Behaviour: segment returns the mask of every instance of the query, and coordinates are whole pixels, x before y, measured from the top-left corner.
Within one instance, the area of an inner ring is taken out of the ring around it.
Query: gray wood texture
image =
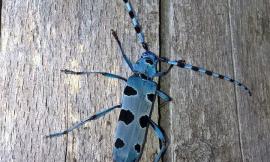
[[[161,80],[161,84],[169,93],[175,99],[168,107],[161,110],[162,117],[161,122],[169,136],[171,140],[171,144],[164,161],[195,161],[213,161],[232,162],[236,161],[253,162],[267,162],[270,158],[270,113],[270,74],[269,70],[270,48],[270,2],[265,0],[209,0],[195,1],[173,0],[171,1],[163,1],[161,11],[161,21],[163,25],[161,28],[161,54],[174,59],[184,59],[189,63],[206,67],[211,70],[229,75],[240,80],[250,87],[254,95],[250,97],[227,82],[205,76],[186,70],[174,69],[168,78]]]
[[[61,69],[66,68],[76,70],[92,70],[112,72],[126,77],[131,74],[121,56],[118,48],[110,33],[110,29],[116,29],[126,52],[134,62],[143,50],[137,42],[135,33],[121,0],[110,1],[100,0],[89,0],[73,1],[3,0],[1,8],[0,77],[0,160],[5,162],[14,161],[112,161],[113,136],[119,112],[115,111],[102,119],[89,123],[67,135],[52,139],[45,139],[44,136],[51,132],[62,130],[66,128],[104,108],[119,104],[124,83],[120,81],[94,76],[71,76],[60,73]],[[205,67],[211,70],[232,76],[243,82],[252,89],[253,97],[249,96],[227,82],[201,75],[184,69],[174,68],[170,74],[160,80],[161,89],[165,91],[174,98],[173,102],[153,112],[153,119],[159,122],[167,134],[170,140],[170,145],[163,161],[185,162],[220,161],[267,162],[270,158],[270,6],[270,2],[266,0],[202,0],[198,1],[182,0],[159,1],[155,0],[131,0],[134,6],[144,30],[148,42],[152,51],[172,59],[184,59],[189,63]],[[154,158],[154,154],[158,151],[159,142],[150,129],[148,136],[146,147],[141,161],[149,162]],[[162,63],[161,69],[168,67]]]
[[[101,119],[90,123],[66,136],[50,139],[43,138],[49,133],[62,130],[66,128],[104,108],[119,104],[124,84],[120,81],[97,76],[71,76],[60,73],[61,69],[65,68],[77,70],[92,70],[111,72],[125,76],[130,73],[121,57],[120,51],[110,32],[111,29],[116,29],[127,53],[133,60],[137,59],[142,51],[141,47],[137,44],[136,35],[131,25],[129,17],[125,10],[122,1],[73,1],[62,0],[58,1],[41,1],[29,0],[23,1],[3,1],[2,12],[1,63],[1,122],[0,161],[97,161],[112,161],[113,135],[118,118],[119,110]],[[145,2],[133,1],[135,9],[138,10],[138,6],[147,6],[147,11],[140,8],[138,12],[142,23],[145,27],[151,47],[154,51],[158,51],[158,21],[159,17],[157,0],[150,0]],[[148,142],[142,161],[152,158],[158,147],[158,142],[150,131]]]

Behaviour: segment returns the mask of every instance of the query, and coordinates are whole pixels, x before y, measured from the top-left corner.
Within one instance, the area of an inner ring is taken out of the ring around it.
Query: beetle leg
[[[158,162],[166,151],[169,143],[168,144],[166,135],[160,127],[153,121],[149,118],[149,122],[152,128],[153,128],[156,135],[158,137],[161,142],[162,147],[161,147],[160,151],[156,156],[154,162]]]
[[[114,78],[122,80],[126,82],[127,80],[127,79],[121,76],[115,74],[104,72],[95,72],[97,71],[89,72],[76,72],[71,70],[65,69],[60,71],[63,72],[66,74],[81,75],[85,75],[96,74],[100,74],[107,77]]]
[[[163,100],[165,101],[162,103],[161,103],[160,107],[162,107],[167,103],[171,101],[172,101],[172,99],[169,95],[164,92],[160,90],[156,90],[156,94]]]
[[[170,65],[170,67],[165,71],[156,73],[154,76],[155,77],[161,77],[168,74],[171,70],[173,66],[174,65]]]
[[[168,63],[168,64],[177,66],[181,68],[192,70],[196,72],[201,72],[199,73],[205,74],[209,76],[213,76],[213,77],[228,81],[234,84],[235,85],[240,86],[238,87],[242,88],[240,89],[245,91],[251,96],[252,94],[249,88],[243,84],[236,80],[231,78],[231,77],[220,74],[206,69],[202,67],[193,66],[192,64],[188,64],[184,61],[186,60],[171,61],[168,59],[164,57],[162,57],[161,56],[160,61]]]
[[[111,30],[112,34],[116,40],[119,47],[121,51],[121,53],[124,59],[132,71],[133,73],[134,71],[134,70],[133,66],[131,62],[125,53],[123,49],[120,41],[116,32],[117,31]]]
[[[53,133],[46,136],[46,138],[48,138],[57,137],[68,133],[74,130],[75,129],[76,129],[83,125],[87,122],[92,121],[90,120],[95,120],[101,117],[102,117],[113,110],[117,108],[121,108],[121,105],[117,105],[112,107],[97,113],[96,114],[91,116],[84,120],[76,124],[70,128],[67,129],[61,132]]]

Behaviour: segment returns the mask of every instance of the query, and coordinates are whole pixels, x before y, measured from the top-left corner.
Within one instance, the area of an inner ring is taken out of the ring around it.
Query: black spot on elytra
[[[125,144],[124,144],[123,140],[119,139],[121,138],[116,138],[118,139],[115,141],[115,146],[118,150],[118,148],[122,148]]]
[[[126,86],[124,90],[124,94],[128,96],[136,95],[137,93],[137,92],[133,87],[127,86]]]
[[[147,99],[152,102],[154,102],[155,96],[154,94],[147,94]]]
[[[147,115],[146,115],[144,116],[143,116],[139,119],[140,125],[143,129],[144,128],[147,126],[149,119]]]
[[[139,152],[140,154],[141,146],[139,144],[136,144],[134,147],[138,154]]]
[[[130,124],[134,119],[134,116],[131,111],[122,109],[120,113],[119,120],[119,121],[123,121],[126,125]]]

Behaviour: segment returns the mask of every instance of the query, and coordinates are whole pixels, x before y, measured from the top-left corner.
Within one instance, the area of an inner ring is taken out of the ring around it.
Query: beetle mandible
[[[60,132],[48,135],[49,138],[64,135],[92,120],[95,120],[120,107],[121,109],[115,135],[115,140],[113,152],[113,162],[136,162],[140,160],[145,142],[149,124],[152,127],[156,135],[161,140],[161,147],[159,152],[155,157],[154,162],[158,162],[167,149],[168,145],[167,138],[164,132],[151,118],[151,114],[156,96],[160,97],[165,103],[173,100],[170,96],[158,88],[157,84],[153,79],[156,77],[161,77],[169,73],[172,67],[176,66],[181,68],[188,69],[221,79],[228,81],[238,86],[245,91],[251,96],[251,91],[243,84],[231,78],[209,70],[186,63],[185,60],[170,60],[164,57],[159,57],[154,53],[150,51],[143,34],[142,29],[136,16],[131,4],[128,0],[123,0],[130,17],[135,30],[137,34],[138,39],[145,51],[134,65],[126,55],[116,32],[112,30],[112,34],[116,40],[124,59],[133,73],[128,79],[118,75],[105,72],[99,72],[95,71],[91,72],[77,72],[70,70],[60,70],[66,74],[81,75],[100,74],[107,77],[123,80],[127,84],[124,90],[121,104],[112,107],[97,113],[82,121],[72,127]],[[169,68],[165,71],[157,71],[157,65],[162,62],[169,64]]]

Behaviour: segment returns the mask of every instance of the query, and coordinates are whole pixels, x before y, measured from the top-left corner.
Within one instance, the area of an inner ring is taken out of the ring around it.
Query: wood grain
[[[239,1],[230,0],[228,1],[194,1],[172,0],[173,1],[161,3],[161,27],[161,55],[169,57],[173,59],[184,59],[189,63],[206,67],[215,71],[235,77],[249,86],[253,90],[254,96],[250,97],[229,83],[181,69],[174,69],[168,78],[161,80],[161,86],[168,91],[175,100],[168,107],[162,109],[162,124],[170,134],[171,144],[164,161],[248,161],[266,161],[270,158],[269,146],[270,148],[269,109],[269,86],[270,82],[269,75],[269,52],[269,19],[269,2],[261,0]]]
[[[242,1],[230,0],[229,3],[230,7],[232,39],[233,59],[234,60],[235,74],[238,78],[244,78],[253,91],[253,98],[248,100],[237,90],[236,92],[237,108],[242,154],[243,161],[248,162],[252,161],[261,162],[267,162],[270,158],[270,81],[270,71],[269,73],[270,65],[269,66],[270,58],[270,2],[266,0],[254,0]]]
[[[44,136],[51,132],[59,131],[65,129],[100,110],[120,103],[124,84],[120,81],[97,76],[71,76],[60,73],[61,69],[66,68],[76,70],[94,70],[112,72],[127,77],[130,73],[127,67],[121,58],[120,51],[110,33],[110,29],[116,29],[127,53],[134,61],[143,50],[137,42],[136,35],[128,15],[124,8],[123,0],[109,2],[93,0],[70,1],[62,0],[56,1],[12,0],[3,2],[2,9],[1,62],[1,108],[0,127],[1,131],[0,144],[0,161],[112,161],[112,148],[114,144],[113,137],[119,111],[114,112],[103,119],[88,124],[66,136],[46,140]],[[135,10],[142,16],[139,17],[146,32],[147,39],[154,51],[158,51],[158,22],[159,16],[157,0],[142,1],[133,1]],[[152,158],[158,148],[158,142],[150,131],[149,137],[142,161],[147,161]]]

